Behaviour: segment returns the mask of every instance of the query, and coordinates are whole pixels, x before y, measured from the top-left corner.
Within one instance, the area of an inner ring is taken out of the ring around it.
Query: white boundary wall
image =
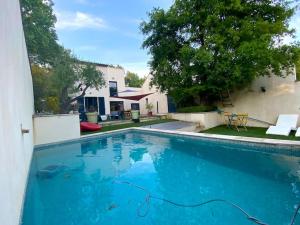
[[[34,116],[34,139],[35,145],[46,144],[50,143],[63,141],[68,140],[75,139],[80,137],[80,129],[79,114],[59,114],[57,115],[48,115]]]
[[[233,107],[223,107],[221,103],[219,104],[219,108],[226,112],[237,113],[248,113],[251,118],[267,122],[275,125],[279,114],[299,114],[298,125],[300,128],[300,81],[296,81],[295,73],[286,77],[270,76],[260,77],[253,81],[251,85],[243,90],[233,93],[232,96]],[[173,113],[169,114],[171,118],[183,121],[194,122],[200,123],[200,126],[204,129],[208,129],[212,127],[224,124],[224,119],[223,115],[211,112],[212,113]],[[270,126],[266,123],[259,122],[249,119],[247,126],[267,127]],[[265,92],[262,91],[262,86],[265,90]]]
[[[265,121],[271,123],[275,124],[277,120],[279,114],[299,114],[298,126],[300,126],[300,82],[295,82],[295,75],[291,75],[284,78],[275,76],[267,77],[261,77],[255,80],[250,87],[242,91],[237,92],[232,95],[232,98],[234,107],[225,107],[219,106],[225,111],[236,113],[240,112],[243,113],[248,113],[250,117]],[[248,125],[251,126],[267,127],[268,125],[263,123],[259,123],[249,120]],[[266,91],[262,93],[261,87],[264,87]]]
[[[24,195],[27,182],[27,177],[31,159],[33,147],[33,140],[32,117],[34,109],[32,83],[30,70],[24,37],[18,0],[1,0],[0,4],[0,88],[1,92],[0,97],[0,193],[0,224],[7,225],[15,225],[19,224],[20,217],[22,210]],[[22,134],[21,127],[29,130],[30,133]]]
[[[173,119],[183,121],[198,123],[201,129],[207,129],[218,126],[224,123],[220,114],[216,112],[204,112],[202,113],[170,113],[168,114],[171,119]]]

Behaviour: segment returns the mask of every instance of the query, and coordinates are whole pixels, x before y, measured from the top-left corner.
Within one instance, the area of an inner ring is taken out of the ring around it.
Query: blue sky
[[[147,13],[154,7],[168,8],[172,4],[172,0],[54,0],[54,10],[58,20],[56,27],[60,43],[74,52],[76,56],[83,60],[87,60],[95,62],[111,64],[118,64],[122,66],[127,70],[138,73],[141,77],[148,73],[148,68],[147,63],[149,59],[146,49],[142,49],[143,36],[140,32],[139,25],[141,21],[147,19]]]
[[[159,7],[167,9],[172,4],[173,0],[54,0],[54,10],[58,20],[56,27],[60,43],[74,52],[76,56],[83,60],[109,64],[120,65],[127,70],[138,73],[141,77],[148,74],[148,62],[150,57],[147,53],[147,49],[142,49],[143,36],[140,32],[139,27],[140,22],[147,19],[147,13],[154,7]],[[300,25],[300,12],[291,20],[291,26],[295,28]],[[300,33],[298,29],[296,35],[298,40],[300,40]]]

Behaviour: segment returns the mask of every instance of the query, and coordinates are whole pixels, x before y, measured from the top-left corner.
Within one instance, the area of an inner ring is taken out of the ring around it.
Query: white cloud
[[[102,29],[107,27],[106,23],[105,22],[102,18],[94,16],[93,15],[81,12],[77,11],[79,12],[56,12],[57,19],[56,28],[59,29],[68,29],[75,30],[88,28],[91,29]]]

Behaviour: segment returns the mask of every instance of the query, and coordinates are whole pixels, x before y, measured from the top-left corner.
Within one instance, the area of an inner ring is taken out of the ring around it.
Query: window
[[[131,103],[131,110],[140,110],[140,106],[139,103]]]
[[[110,101],[110,110],[111,112],[120,111],[124,111],[124,105],[123,101]]]
[[[117,83],[118,82],[113,81],[109,81],[109,86],[110,96],[113,97],[118,96]]]
[[[96,112],[98,111],[98,107],[97,98],[95,97],[85,97],[85,108],[86,112]]]

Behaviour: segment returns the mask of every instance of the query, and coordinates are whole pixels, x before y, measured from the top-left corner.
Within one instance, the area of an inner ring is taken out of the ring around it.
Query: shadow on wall
[[[250,89],[251,91],[245,89],[232,94],[233,107],[224,107],[219,103],[219,107],[228,112],[239,113],[248,113],[250,117],[254,118],[271,123],[276,123],[279,114],[300,114],[300,82],[295,82],[295,75],[290,75],[289,77],[283,78],[275,76],[267,77],[261,77],[254,81]],[[254,126],[267,127],[267,124],[259,123],[253,121],[249,121],[248,126]],[[262,91],[261,87],[265,87],[265,92]],[[300,119],[297,124],[300,126]]]

